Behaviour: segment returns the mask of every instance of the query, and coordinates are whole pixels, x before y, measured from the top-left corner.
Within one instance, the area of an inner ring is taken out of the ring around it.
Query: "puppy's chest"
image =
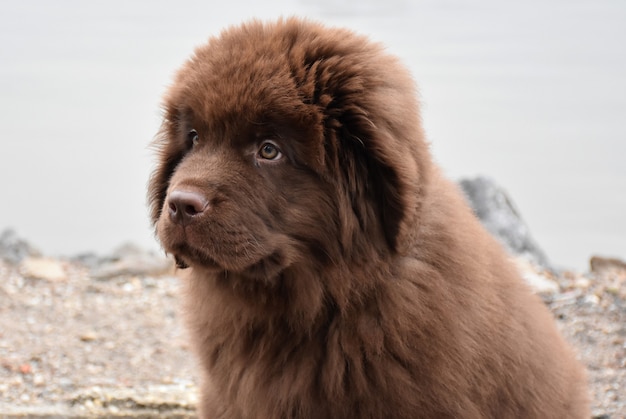
[[[237,338],[238,342],[227,353],[222,345],[217,345],[214,349],[213,361],[209,369],[209,374],[217,385],[215,389],[223,403],[229,404],[233,411],[239,411],[242,418],[311,418],[311,419],[332,417],[327,409],[328,403],[319,387],[321,383],[320,373],[323,369],[322,352],[320,345],[313,342],[298,345],[286,338],[268,340],[259,336],[258,332]]]

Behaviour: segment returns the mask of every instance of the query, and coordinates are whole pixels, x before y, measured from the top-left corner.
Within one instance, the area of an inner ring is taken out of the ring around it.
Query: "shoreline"
[[[105,257],[89,256],[67,259],[23,254],[23,258],[15,264],[0,256],[0,364],[0,418],[145,418],[149,417],[194,418],[198,378],[194,357],[190,352],[179,309],[179,281],[175,276],[173,260],[128,245]],[[591,271],[582,274],[570,271],[560,273],[539,269],[524,258],[516,257],[515,261],[526,280],[548,306],[565,338],[573,345],[588,370],[594,417],[616,419],[626,416],[626,262],[595,257]]]

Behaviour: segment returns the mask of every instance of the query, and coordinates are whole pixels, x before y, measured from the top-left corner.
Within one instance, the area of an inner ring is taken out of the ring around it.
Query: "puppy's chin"
[[[207,272],[228,272],[237,274],[242,277],[269,283],[279,276],[289,265],[286,261],[285,252],[278,250],[252,264],[246,265],[238,265],[233,261],[223,266],[210,257],[198,255],[198,251],[192,252],[188,250],[183,253],[173,253],[177,268],[182,269],[193,268]]]
[[[243,277],[264,282],[271,282],[280,275],[282,271],[293,263],[295,253],[285,242],[282,247],[273,246],[258,254],[256,260],[246,256],[241,258],[230,256],[220,255],[215,252],[208,252],[213,248],[205,249],[194,246],[187,241],[183,240],[176,242],[172,242],[171,237],[162,237],[161,241],[166,251],[174,256],[176,265],[179,269],[192,268],[206,272],[225,272],[234,273]]]
[[[174,256],[175,262],[178,269],[186,269],[192,267],[200,267],[206,270],[213,270],[217,271],[224,270],[224,267],[212,258],[206,255],[202,252],[195,249],[183,242],[175,244],[167,243],[162,242],[167,253],[168,253]]]

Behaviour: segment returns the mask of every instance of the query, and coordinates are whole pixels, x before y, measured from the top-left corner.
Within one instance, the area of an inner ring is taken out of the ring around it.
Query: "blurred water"
[[[145,187],[151,166],[148,144],[159,126],[159,100],[174,71],[196,46],[225,26],[253,16],[263,18],[297,14],[356,29],[383,43],[407,63],[420,87],[424,123],[437,160],[452,177],[482,173],[492,176],[508,189],[541,245],[557,264],[582,268],[591,253],[626,256],[626,3],[618,0],[533,0],[522,2],[441,0],[245,1],[97,1],[93,2],[30,0],[0,3],[0,229],[12,227],[47,253],[66,254],[87,251],[106,252],[126,240],[157,248],[147,218]]]

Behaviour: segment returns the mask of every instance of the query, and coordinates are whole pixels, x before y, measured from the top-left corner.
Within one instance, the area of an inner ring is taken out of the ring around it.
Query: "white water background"
[[[251,17],[270,18],[295,14],[354,29],[384,43],[407,64],[419,86],[425,127],[436,159],[451,178],[487,174],[508,190],[541,246],[556,265],[584,269],[590,254],[626,257],[626,2],[619,0],[559,0],[495,1],[427,0],[221,1],[128,1],[26,0],[0,3],[0,230],[9,227],[50,255],[66,255],[90,251],[106,253],[126,240],[157,249],[148,219],[144,189],[152,166],[148,145],[160,125],[160,99],[175,70],[197,46],[226,26]]]

